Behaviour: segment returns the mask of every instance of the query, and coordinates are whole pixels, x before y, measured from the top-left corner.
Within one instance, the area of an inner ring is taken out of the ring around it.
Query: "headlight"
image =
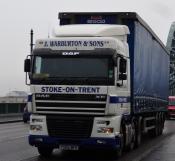
[[[114,129],[110,127],[99,127],[97,130],[98,133],[104,133],[109,134],[113,133]]]
[[[30,130],[35,131],[42,131],[42,126],[40,125],[30,125]]]

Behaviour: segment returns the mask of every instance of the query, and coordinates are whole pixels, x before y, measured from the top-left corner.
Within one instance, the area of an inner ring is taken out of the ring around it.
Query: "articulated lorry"
[[[37,40],[33,52],[26,59],[24,69],[30,80],[27,81],[30,86],[31,92],[29,99],[30,110],[32,113],[30,119],[30,124],[29,141],[30,145],[37,147],[40,154],[44,156],[51,155],[54,148],[59,148],[63,150],[96,149],[104,149],[114,151],[119,155],[122,153],[123,149],[132,149],[139,146],[142,140],[142,135],[147,132],[153,137],[161,135],[164,127],[165,115],[167,111],[169,82],[169,54],[164,45],[146,23],[135,13],[121,12],[123,13],[59,13],[60,25],[55,28],[53,37],[44,39]]]

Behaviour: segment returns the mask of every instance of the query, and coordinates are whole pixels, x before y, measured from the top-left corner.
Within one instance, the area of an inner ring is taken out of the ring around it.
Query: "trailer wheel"
[[[162,135],[164,127],[164,115],[165,114],[161,113],[159,115],[159,135]]]
[[[51,156],[53,149],[54,148],[44,147],[38,147],[38,151],[40,155],[44,157],[47,157]]]
[[[149,131],[149,133],[151,137],[155,137],[159,135],[159,116],[157,112],[155,119],[155,128],[153,128],[153,129]]]
[[[136,134],[135,147],[139,147],[140,143],[141,145],[142,135],[142,119],[143,118],[139,117],[136,128]]]
[[[162,113],[163,117],[162,115],[163,119],[162,126],[164,130],[165,119],[166,119],[165,113]]]

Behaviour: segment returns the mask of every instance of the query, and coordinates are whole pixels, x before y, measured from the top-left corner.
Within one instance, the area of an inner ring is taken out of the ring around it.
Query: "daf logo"
[[[51,96],[47,94],[36,94],[36,97],[39,98],[49,98]]]
[[[62,55],[79,55],[79,52],[62,52]]]

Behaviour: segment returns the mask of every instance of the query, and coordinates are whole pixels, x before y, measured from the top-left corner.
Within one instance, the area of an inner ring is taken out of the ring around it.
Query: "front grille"
[[[97,94],[99,95],[93,94],[48,94],[36,93],[35,95],[35,99],[38,100],[60,100],[64,101],[62,100],[68,101],[66,100],[73,101],[77,101],[75,100],[84,101],[106,101],[106,95],[102,94]]]
[[[36,112],[39,113],[55,114],[59,114],[66,115],[64,114],[79,115],[86,115],[97,116],[101,116],[105,114],[105,110],[107,97],[106,95],[98,95],[92,94],[94,95],[80,94],[35,94],[35,98]]]
[[[68,138],[86,138],[90,137],[92,129],[93,123],[93,118],[91,117],[66,117],[51,115],[47,115],[47,122],[48,132],[51,137]]]

